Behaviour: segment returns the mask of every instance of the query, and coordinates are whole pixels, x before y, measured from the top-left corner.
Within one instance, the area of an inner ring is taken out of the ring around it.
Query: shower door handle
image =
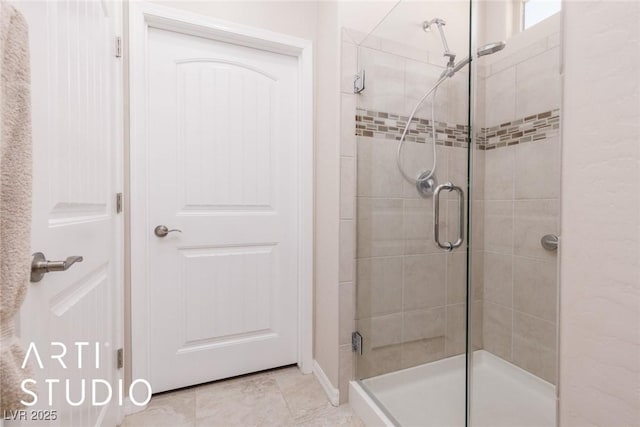
[[[434,194],[434,223],[433,237],[435,245],[439,248],[450,251],[462,245],[464,238],[464,194],[463,189],[449,182],[436,187]],[[440,208],[440,194],[442,190],[455,191],[458,195],[459,227],[458,237],[456,241],[443,243],[440,242],[440,220],[439,216]]]

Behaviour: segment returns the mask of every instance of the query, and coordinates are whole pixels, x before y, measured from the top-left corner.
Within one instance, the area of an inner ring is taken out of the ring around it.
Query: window
[[[523,31],[561,11],[561,0],[523,0]]]

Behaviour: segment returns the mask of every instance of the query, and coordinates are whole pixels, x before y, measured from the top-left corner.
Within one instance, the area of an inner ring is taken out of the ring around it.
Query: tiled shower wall
[[[494,57],[491,65],[479,67],[479,85],[484,87],[484,123],[478,138],[485,155],[484,210],[484,302],[483,342],[485,349],[550,382],[556,382],[557,276],[557,253],[543,250],[539,239],[546,234],[559,234],[560,147],[559,130],[561,90],[559,68],[559,32],[539,39],[516,51],[507,49]]]

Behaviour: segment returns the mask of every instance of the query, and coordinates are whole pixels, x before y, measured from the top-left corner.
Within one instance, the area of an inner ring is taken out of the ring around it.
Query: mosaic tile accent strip
[[[488,128],[481,128],[476,137],[476,148],[480,150],[489,150],[534,141],[544,140],[559,134],[560,120],[560,109],[552,110],[529,116]],[[409,117],[385,112],[380,112],[358,108],[356,114],[356,136],[387,139],[396,141],[400,139]],[[468,148],[468,126],[436,121],[436,145],[464,148]],[[413,117],[405,140],[413,142],[424,143],[431,140],[432,126],[430,120],[422,118]]]
[[[544,140],[559,134],[560,122],[560,109],[552,110],[518,119],[514,121],[487,128],[482,128],[478,134],[476,141],[479,150],[489,150],[534,141]]]
[[[356,135],[359,136],[395,140],[400,140],[409,117],[385,112],[379,112],[368,110],[358,108],[356,112]],[[438,145],[464,148],[468,147],[468,126],[435,121],[436,137],[436,144]],[[432,132],[432,125],[431,121],[423,118],[413,117],[406,137],[406,141],[424,143],[431,140]]]

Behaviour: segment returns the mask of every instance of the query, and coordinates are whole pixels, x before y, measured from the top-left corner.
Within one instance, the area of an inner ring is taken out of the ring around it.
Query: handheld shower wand
[[[484,56],[492,54],[502,50],[507,44],[503,41],[499,41],[485,45],[479,48],[476,54],[478,58]],[[465,66],[470,62],[470,58],[468,56],[456,64],[451,67],[447,66],[447,69],[442,72],[441,77],[446,76],[451,77]]]

